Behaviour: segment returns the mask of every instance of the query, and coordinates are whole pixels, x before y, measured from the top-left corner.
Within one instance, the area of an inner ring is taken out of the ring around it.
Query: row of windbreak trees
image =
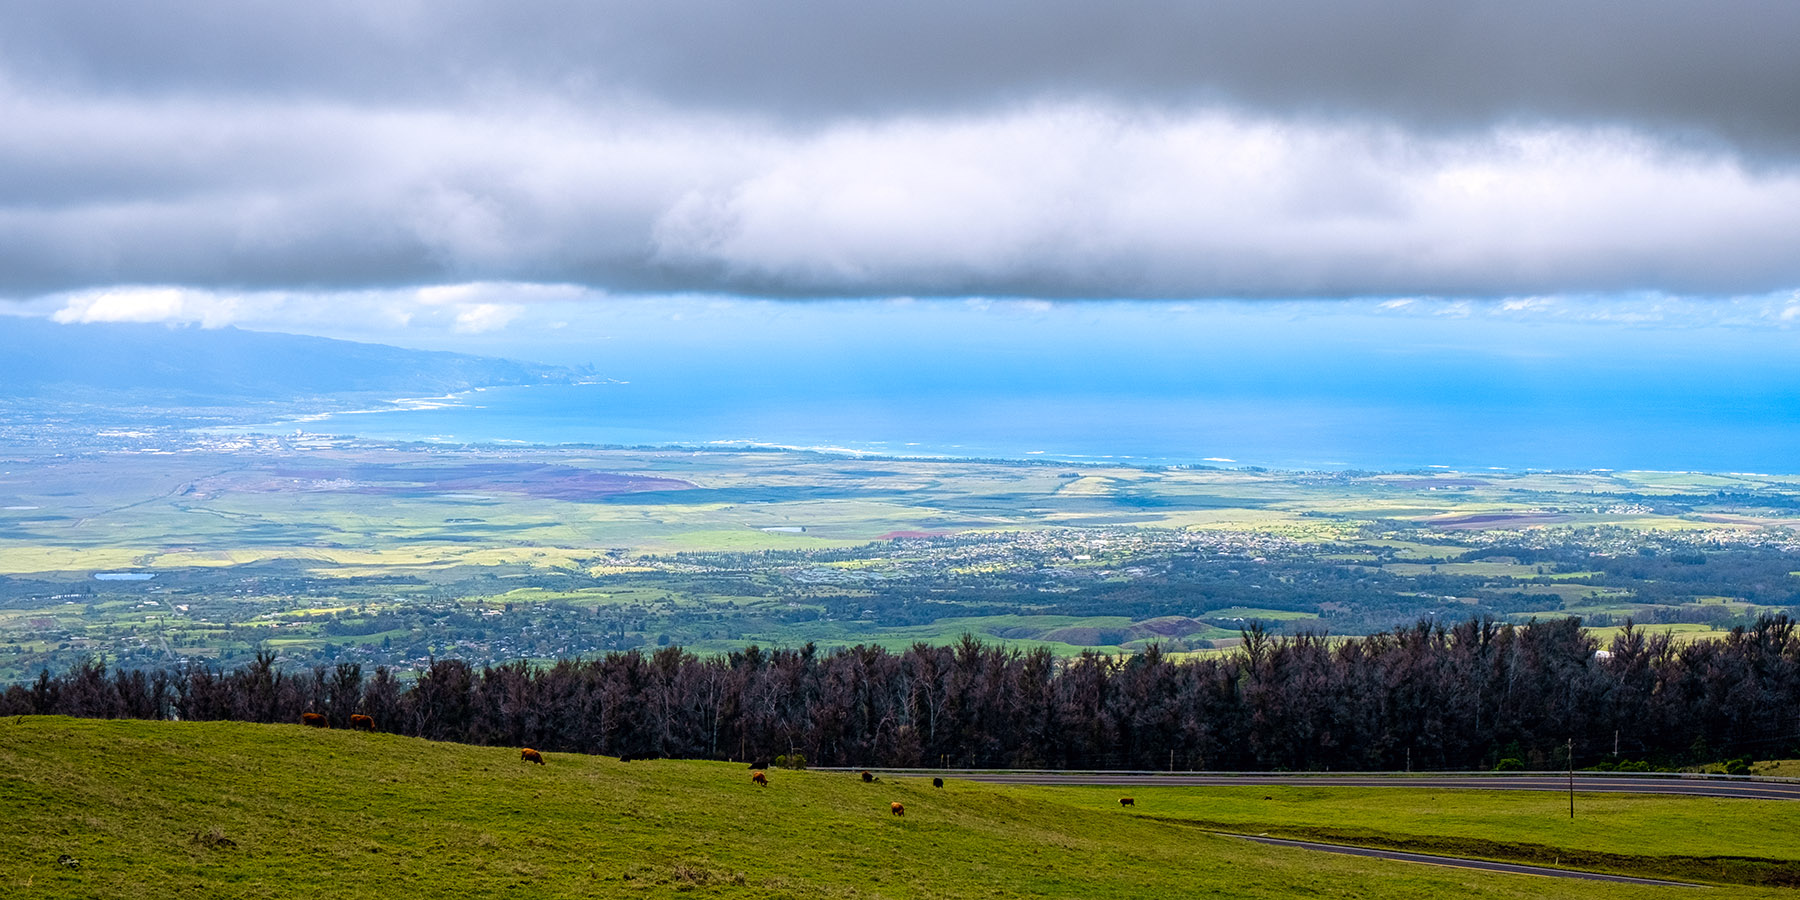
[[[1800,743],[1800,644],[1793,621],[1779,616],[1716,639],[1680,644],[1627,627],[1604,654],[1573,618],[1517,626],[1476,619],[1447,627],[1430,623],[1362,638],[1272,637],[1253,627],[1234,655],[1175,661],[1154,648],[1124,659],[1090,654],[1067,659],[964,639],[948,647],[763,650],[700,658],[674,647],[538,666],[521,663],[479,668],[456,659],[436,660],[409,685],[384,668],[367,678],[355,664],[284,673],[268,655],[238,670],[111,671],[93,662],[0,694],[0,713],[292,723],[311,710],[344,728],[352,712],[368,713],[380,730],[440,740],[614,755],[759,760],[800,753],[813,765],[1248,770],[1483,769],[1511,756],[1534,768],[1561,767],[1572,739],[1577,767],[1620,757],[1669,762],[1789,753]]]

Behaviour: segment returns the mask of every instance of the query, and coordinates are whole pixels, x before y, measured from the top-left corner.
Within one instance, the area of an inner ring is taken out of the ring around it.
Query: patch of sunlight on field
[[[1689,623],[1678,623],[1663,625],[1636,625],[1634,631],[1645,636],[1665,634],[1670,635],[1673,641],[1678,644],[1701,640],[1723,638],[1728,632],[1714,630],[1711,626],[1705,624]],[[1586,633],[1600,641],[1602,649],[1609,647],[1614,639],[1624,631],[1623,625],[1599,628],[1584,628]]]
[[[1608,472],[1586,473],[1556,473],[1538,472],[1506,477],[1498,482],[1506,487],[1520,490],[1579,493],[1605,493],[1625,490],[1629,487],[1619,480],[1618,473]]]
[[[155,555],[154,566],[170,568],[212,568],[227,567],[260,561],[271,558],[268,552],[259,550],[239,549],[217,549],[208,551],[188,550],[177,550],[160,552]]]
[[[334,615],[353,612],[358,608],[353,605],[340,605],[342,606],[318,607],[312,607],[285,611],[282,615],[296,619],[303,619]]]
[[[1319,519],[1278,509],[1225,508],[1199,509],[1174,509],[1146,508],[1118,514],[1122,524],[1175,530],[1252,532],[1277,536],[1304,543],[1332,542],[1353,538],[1357,535],[1357,524]],[[1093,514],[1070,514],[1044,516],[1047,525],[1068,522],[1092,523]]]
[[[1080,478],[1072,480],[1061,486],[1057,493],[1066,496],[1094,497],[1111,495],[1119,485],[1113,478],[1089,473]]]
[[[86,548],[47,546],[0,546],[0,574],[22,574],[95,570],[99,571],[136,568],[146,551],[126,547]]]
[[[1430,574],[1482,577],[1508,577],[1527,579],[1548,576],[1539,572],[1537,566],[1511,563],[1475,562],[1430,564],[1414,563],[1391,563],[1381,566],[1382,570],[1390,574],[1409,577]]]
[[[1393,539],[1368,539],[1359,543],[1373,547],[1385,547],[1393,550],[1398,557],[1405,558],[1441,558],[1447,551],[1457,549]]]
[[[1608,516],[1578,517],[1572,524],[1610,525],[1640,531],[1753,531],[1766,526],[1762,523],[1752,524],[1737,522],[1706,521],[1692,518],[1670,516],[1633,515],[1629,516]]]
[[[271,553],[268,559],[290,559],[331,564],[309,569],[308,574],[314,577],[346,579],[387,575],[406,570],[439,571],[460,566],[481,567],[517,566],[565,571],[583,570],[596,555],[596,551],[578,548],[540,547],[481,547],[460,544],[363,551],[332,548],[297,548],[285,553]]]
[[[0,624],[14,623],[33,618],[44,617],[68,616],[72,608],[78,615],[84,607],[78,604],[74,606],[62,605],[59,601],[58,605],[20,609],[7,609],[0,612]]]
[[[1554,597],[1565,604],[1571,605],[1596,602],[1612,599],[1623,599],[1631,596],[1630,592],[1597,588],[1583,585],[1550,584],[1525,584],[1510,587],[1530,596]],[[1635,607],[1625,607],[1629,611],[1635,610]]]
[[[1250,618],[1279,621],[1292,621],[1319,618],[1315,613],[1278,610],[1238,606],[1214,610],[1204,613],[1202,617],[1211,619]]]
[[[897,634],[886,631],[854,632],[806,637],[787,628],[778,633],[744,632],[742,641],[718,643],[717,652],[741,650],[744,643],[755,643],[771,647],[797,646],[802,643],[812,643],[824,649],[862,645],[898,652],[906,650],[918,643],[942,644],[953,643],[961,637],[961,632],[930,638],[907,634]],[[1079,645],[1029,638],[1005,639],[976,634],[984,645],[1000,646],[1023,653],[1042,649],[1059,658],[1069,658],[1092,652],[1107,656],[1122,657],[1132,655],[1124,647],[1117,645]]]
[[[1226,508],[1228,509],[1172,510],[1162,513],[1168,527],[1192,530],[1261,532],[1286,536],[1337,533],[1337,524],[1306,518],[1286,510],[1267,509]]]
[[[559,591],[533,587],[527,587],[479,598],[466,598],[475,605],[516,604],[537,604],[554,603],[577,607],[624,606],[642,605],[653,600],[660,600],[667,592],[646,590],[636,591],[625,591],[596,588],[585,588],[569,591]]]
[[[1694,597],[1692,602],[1701,605],[1715,605],[1748,606],[1749,604],[1739,598],[1716,595],[1704,595]]]
[[[1793,779],[1800,779],[1800,760],[1794,759],[1769,760],[1753,764],[1752,773],[1759,776]]]
[[[949,617],[924,625],[883,627],[867,621],[798,623],[782,627],[780,632],[746,631],[744,639],[787,645],[809,642],[825,647],[871,645],[899,651],[920,642],[938,646],[954,644],[966,633],[988,645],[1001,646],[1022,652],[1042,648],[1059,657],[1073,657],[1090,651],[1112,656],[1131,656],[1152,644],[1160,645],[1166,653],[1184,652],[1213,653],[1211,649],[1189,648],[1217,640],[1236,641],[1236,632],[1208,626],[1186,635],[1175,637],[1142,633],[1142,623],[1123,616],[998,615]]]
[[[857,546],[869,542],[865,539],[826,538],[811,533],[767,532],[752,528],[724,530],[706,530],[683,532],[644,541],[642,549],[647,552],[670,551],[737,551],[840,548]]]
[[[1772,482],[1783,482],[1787,479],[1756,475],[1718,474],[1631,471],[1616,474],[1617,479],[1628,484],[1669,489],[1687,492],[1756,488]]]

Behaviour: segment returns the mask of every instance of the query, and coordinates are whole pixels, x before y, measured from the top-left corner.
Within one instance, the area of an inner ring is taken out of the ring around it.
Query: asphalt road
[[[1471,776],[1467,775],[1232,775],[1113,773],[986,772],[945,772],[935,774],[960,780],[1005,784],[1143,787],[1296,786],[1535,791],[1568,791],[1570,782],[1566,776],[1544,775]],[[1578,774],[1574,779],[1575,791],[1589,793],[1646,793],[1800,801],[1800,783],[1645,776],[1599,776]],[[915,773],[894,772],[897,776]]]
[[[1223,836],[1235,837],[1260,843],[1364,857],[1402,861],[1495,872],[1652,886],[1704,887],[1699,884],[1598,873],[1422,854],[1257,836],[1219,833]]]

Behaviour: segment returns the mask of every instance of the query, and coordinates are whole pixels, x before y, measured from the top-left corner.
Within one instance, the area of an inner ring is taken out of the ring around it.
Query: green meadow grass
[[[1553,792],[1389,788],[1244,786],[1211,788],[1034,788],[1034,795],[1098,812],[1116,807],[1119,794],[1130,792],[1138,815],[1190,822],[1209,829],[1546,865],[1558,865],[1652,877],[1800,886],[1800,846],[1792,838],[1800,829],[1800,804],[1791,801],[1682,797],[1648,794],[1576,793],[1574,819],[1569,818],[1568,794]]]
[[[1292,621],[1316,619],[1316,615],[1312,613],[1237,606],[1212,610],[1202,614],[1209,619],[1244,618],[1253,618],[1274,621]]]
[[[207,898],[614,897],[975,898],[1012,897],[1605,898],[1691,896],[1686,890],[1585,883],[1362,859],[1253,844],[1145,813],[1180,818],[1171,796],[1140,790],[1140,811],[1121,810],[1102,792],[989,787],[953,780],[940,791],[921,778],[887,778],[871,786],[846,773],[774,771],[768,789],[753,786],[741,764],[661,761],[622,763],[609,758],[548,754],[545,767],[523,764],[516,750],[441,744],[393,736],[228,723],[160,723],[27,717],[0,723],[0,896],[63,898]],[[1338,808],[1362,822],[1380,816],[1387,798],[1346,795]],[[1733,887],[1731,897],[1787,896],[1773,889]],[[894,801],[905,803],[905,817],[889,815]]]

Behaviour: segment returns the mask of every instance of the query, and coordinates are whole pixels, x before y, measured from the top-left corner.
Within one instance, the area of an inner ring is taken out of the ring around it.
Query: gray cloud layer
[[[1229,102],[1271,113],[1332,113],[1467,127],[1520,118],[1671,129],[1789,152],[1800,150],[1800,5],[1787,0],[1635,0],[1515,0],[1505,3],[1447,3],[1442,0],[1290,0],[1286,2],[939,0],[883,4],[686,0],[646,3],[516,0],[512,2],[102,2],[10,3],[0,30],[0,50],[18,81],[107,93],[301,97],[412,105],[517,90],[601,99],[623,89],[678,106],[764,114],[833,117],[969,109],[1052,95],[1153,103]]]
[[[945,3],[88,3],[75,1],[0,7],[0,290],[26,294],[117,283],[266,287],[347,287],[487,280],[576,282],[616,291],[714,290],[783,295],[1284,296],[1431,293],[1489,294],[1650,289],[1703,293],[1761,292],[1800,285],[1800,102],[1800,5],[1786,0],[1593,2]]]

